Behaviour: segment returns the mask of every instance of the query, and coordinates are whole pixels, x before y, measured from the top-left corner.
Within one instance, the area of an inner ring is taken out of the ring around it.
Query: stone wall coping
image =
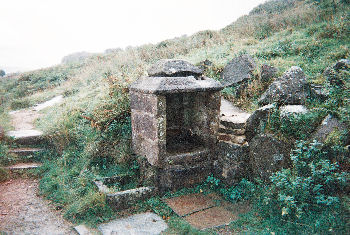
[[[179,93],[190,92],[211,91],[219,91],[224,88],[221,83],[213,79],[205,77],[197,78],[197,79],[193,76],[189,76],[187,77],[142,77],[133,83],[129,86],[130,91],[134,91],[144,93],[156,94]]]

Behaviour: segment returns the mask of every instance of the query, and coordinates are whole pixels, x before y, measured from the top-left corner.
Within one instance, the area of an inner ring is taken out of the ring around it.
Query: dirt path
[[[60,234],[64,235],[69,234],[75,234],[72,230],[72,225],[64,220],[59,212],[54,207],[50,205],[48,201],[38,195],[38,180],[32,179],[15,179],[0,184],[0,232],[5,232],[9,235],[25,234],[52,235],[56,235]]]
[[[24,109],[22,110],[21,110],[10,112],[11,120],[11,125],[14,127],[15,131],[26,130],[31,130],[35,129],[33,124],[36,119],[40,117],[40,115],[37,111]]]
[[[49,201],[38,195],[38,180],[34,179],[21,178],[19,179],[14,179],[0,183],[0,235],[2,231],[7,235],[20,235],[25,234],[36,235],[58,235],[77,234],[71,229],[73,225],[64,220],[59,211],[49,204]],[[38,112],[47,107],[57,104],[63,97],[56,97],[51,100],[31,108],[10,112],[12,124],[15,129],[15,132],[35,132],[34,121],[42,115]],[[20,163],[11,167],[18,168],[23,168],[28,167],[28,164],[22,164]]]

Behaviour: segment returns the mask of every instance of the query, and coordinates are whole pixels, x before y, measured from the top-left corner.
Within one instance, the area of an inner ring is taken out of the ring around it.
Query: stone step
[[[233,105],[232,103],[224,99],[221,100],[220,113],[220,124],[230,129],[244,129],[247,120],[250,116],[250,114]]]
[[[233,129],[227,128],[223,125],[220,125],[219,128],[219,133],[225,134],[238,135],[244,135],[246,131],[245,129]]]
[[[33,155],[35,154],[43,151],[43,149],[37,148],[18,148],[14,149],[10,149],[9,152],[10,153],[14,154],[18,156],[23,157]]]
[[[232,129],[245,129],[247,119],[249,118],[250,114],[236,114],[238,115],[228,116],[221,116],[220,119],[220,124],[227,128]]]
[[[34,145],[42,143],[44,138],[43,139],[43,134],[41,131],[37,130],[21,130],[19,131],[11,131],[7,132],[7,136],[14,138],[15,142],[16,143],[22,145]]]
[[[17,163],[17,164],[5,167],[0,167],[1,168],[8,172],[8,176],[7,177],[11,178],[15,178],[23,176],[27,176],[25,177],[31,176],[32,172],[30,170],[36,169],[42,165],[41,163]]]
[[[35,169],[41,166],[43,164],[41,163],[18,163],[16,164],[11,166],[3,167],[4,168],[11,171],[22,170],[26,170]]]
[[[219,133],[218,138],[219,142],[220,141],[230,142],[235,144],[244,145],[246,142],[246,137],[243,135],[239,136],[227,134],[223,134]]]

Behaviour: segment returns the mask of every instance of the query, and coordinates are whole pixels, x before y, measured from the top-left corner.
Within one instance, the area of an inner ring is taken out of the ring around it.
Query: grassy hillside
[[[107,54],[95,55],[81,63],[67,64],[0,79],[0,124],[7,130],[11,128],[8,123],[8,111],[30,106],[60,94],[64,95],[66,101],[58,107],[47,110],[43,118],[36,123],[49,137],[51,142],[51,150],[41,156],[45,161],[42,173],[41,192],[53,201],[64,208],[66,218],[76,222],[85,221],[95,224],[116,215],[105,204],[104,199],[91,184],[91,180],[103,176],[119,174],[131,174],[137,178],[138,170],[136,159],[130,149],[131,128],[130,119],[130,111],[127,87],[131,82],[144,75],[151,64],[160,59],[180,58],[198,64],[207,59],[214,63],[205,70],[206,75],[219,80],[224,66],[234,57],[245,52],[255,57],[259,66],[252,81],[241,97],[234,97],[234,88],[228,88],[223,91],[223,96],[250,111],[257,108],[257,100],[268,84],[264,84],[259,77],[260,64],[266,63],[277,67],[280,75],[291,66],[296,65],[303,69],[310,83],[327,84],[322,72],[338,60],[344,58],[349,58],[350,50],[350,7],[345,0],[300,1],[296,0],[273,0],[259,6],[246,15],[219,31],[203,31],[187,37],[181,37],[163,41],[155,45],[151,44],[138,47],[130,47]],[[341,107],[342,112],[349,114],[348,99]],[[151,203],[140,208],[153,209],[161,202]],[[256,231],[266,232],[265,228],[259,227],[257,222]],[[176,229],[189,229],[185,224]],[[329,229],[334,225],[322,225]],[[348,74],[344,74],[345,79],[349,80]],[[319,105],[310,102],[310,106]],[[316,232],[320,230],[315,229],[309,231]],[[338,229],[345,228],[342,224]]]

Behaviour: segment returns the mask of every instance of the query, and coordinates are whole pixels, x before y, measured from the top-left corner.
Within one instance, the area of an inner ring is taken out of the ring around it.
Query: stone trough
[[[111,177],[105,177],[99,180],[95,180],[94,183],[100,192],[106,195],[106,200],[109,205],[115,210],[119,210],[128,208],[134,205],[139,202],[147,199],[155,195],[156,191],[156,187],[138,187],[131,189],[114,192],[116,191],[108,186],[108,184],[118,183],[122,185],[131,180],[130,176],[115,176]]]

